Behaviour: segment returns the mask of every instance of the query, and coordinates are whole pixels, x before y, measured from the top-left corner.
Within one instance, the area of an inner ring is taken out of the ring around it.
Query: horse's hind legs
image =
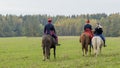
[[[43,61],[47,60],[46,59],[46,57],[44,53]]]
[[[56,60],[56,48],[54,48],[54,57]]]
[[[84,48],[82,48],[83,55],[84,57]]]
[[[85,54],[87,57],[88,48],[86,45],[85,50]]]
[[[43,46],[43,57],[44,55],[43,60],[44,62],[45,60],[45,48]]]
[[[45,57],[44,56],[43,61],[45,61]]]
[[[87,57],[87,50],[85,50],[85,54]]]
[[[89,53],[91,56],[91,45],[89,48]]]
[[[97,57],[97,53],[95,53],[95,57]]]

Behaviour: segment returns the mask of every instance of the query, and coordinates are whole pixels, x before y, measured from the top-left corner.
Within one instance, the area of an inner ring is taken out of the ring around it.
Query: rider
[[[102,27],[98,22],[97,25],[95,29],[94,34],[96,36],[100,36],[104,43],[104,47],[106,47],[105,42],[105,38],[102,33],[103,33],[103,31]]]
[[[86,24],[84,26],[84,32],[89,34],[90,38],[91,40],[93,36],[92,29],[92,25],[90,23],[89,18],[86,22]]]
[[[86,24],[84,26],[84,33],[88,34],[90,38],[90,45],[92,46],[91,40],[93,36],[92,27],[92,25],[90,23],[89,18],[86,22]]]
[[[59,44],[58,43],[58,38],[56,34],[56,32],[54,26],[51,22],[52,22],[52,19],[50,18],[48,18],[48,23],[45,25],[44,30],[44,34],[48,34],[52,36],[54,38],[55,38],[57,45],[61,45]]]

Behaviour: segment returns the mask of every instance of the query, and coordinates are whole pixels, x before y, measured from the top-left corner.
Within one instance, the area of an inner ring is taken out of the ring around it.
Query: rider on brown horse
[[[104,42],[104,47],[106,47],[105,42],[105,38],[102,33],[103,33],[103,30],[101,25],[99,24],[101,23],[97,23],[97,25],[94,32],[94,36],[100,36],[101,38]]]
[[[86,24],[84,26],[84,33],[88,34],[91,40],[93,36],[92,27],[90,23],[89,18],[86,22]]]
[[[79,40],[82,45],[82,47],[83,57],[85,53],[86,56],[88,51],[89,49],[90,55],[91,53],[91,46],[92,48],[91,40],[93,36],[92,27],[89,23],[91,22],[88,20],[87,20],[85,25],[84,26],[84,31],[80,36],[80,40]],[[88,45],[90,45],[89,48],[88,47]]]
[[[58,45],[61,45],[59,44],[58,43],[58,38],[56,34],[56,32],[54,26],[51,22],[52,22],[52,19],[50,18],[48,18],[48,22],[45,26],[44,29],[44,34],[48,34],[52,36],[54,38],[55,38],[57,46]]]

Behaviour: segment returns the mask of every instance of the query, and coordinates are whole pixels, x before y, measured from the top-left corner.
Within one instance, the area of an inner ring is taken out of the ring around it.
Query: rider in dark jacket
[[[44,34],[50,34],[51,36],[51,32],[52,30],[55,34],[56,32],[53,24],[51,24],[51,20],[52,21],[49,17],[48,22],[49,23],[45,25],[44,30]]]
[[[92,30],[92,26],[88,23],[90,23],[89,19],[84,26],[84,31],[86,31],[88,29]]]
[[[103,31],[102,26],[98,23],[97,22],[97,27],[95,28],[94,35],[96,36],[100,36],[104,43],[104,48],[106,46],[105,43],[105,38],[102,33],[103,33]]]
[[[50,18],[48,18],[48,24],[45,25],[44,30],[44,34],[49,34],[50,35],[54,38],[55,38],[57,45],[61,45],[59,44],[58,43],[58,38],[56,34],[56,32],[54,26],[51,22],[52,22],[52,19]]]
[[[90,44],[92,47],[91,40],[93,36],[92,29],[92,25],[90,23],[89,18],[86,22],[86,24],[84,26],[84,34],[85,32],[88,36],[89,35],[90,40]]]
[[[93,35],[92,31],[92,27],[90,23],[89,18],[86,22],[86,24],[84,26],[84,32],[89,33],[90,38],[92,39]]]

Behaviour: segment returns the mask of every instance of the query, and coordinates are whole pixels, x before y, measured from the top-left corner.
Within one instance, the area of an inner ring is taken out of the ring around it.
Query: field
[[[107,37],[107,47],[103,47],[102,50],[102,54],[98,55],[98,57],[93,57],[93,51],[91,57],[90,55],[86,56],[82,56],[81,44],[79,42],[79,37],[75,36],[68,36],[62,37],[64,36],[60,37],[59,36],[59,40],[60,44],[62,44],[61,46],[57,46],[56,55],[57,58],[55,60],[53,57],[53,52],[51,49],[51,59],[46,61],[42,61],[43,57],[41,45],[41,38],[39,37],[18,37],[4,38],[0,38],[0,68],[120,68],[120,37]]]

